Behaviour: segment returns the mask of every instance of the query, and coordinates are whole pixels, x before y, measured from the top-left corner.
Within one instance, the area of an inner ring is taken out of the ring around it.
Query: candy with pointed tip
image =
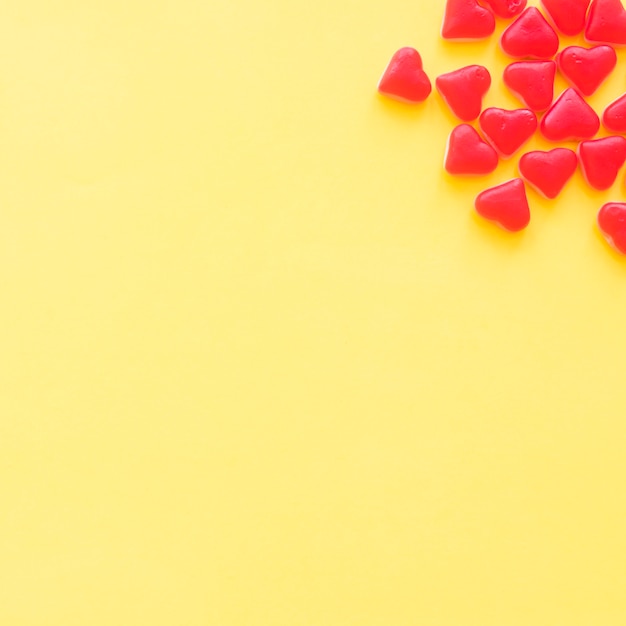
[[[551,141],[572,141],[590,139],[598,132],[600,125],[600,120],[595,112],[573,88],[568,88],[561,94],[544,115],[540,124],[540,130],[544,137]]]
[[[505,69],[503,75],[504,82],[511,92],[518,97],[527,108],[537,112],[544,111],[551,105],[554,95],[554,82],[556,71],[556,63],[551,60],[546,61],[540,60],[527,60],[511,63]]]
[[[557,34],[536,7],[528,7],[517,18],[502,34],[500,44],[503,51],[508,55],[515,58],[525,58],[548,59],[554,57],[558,49],[559,41]]]
[[[495,31],[495,19],[491,11],[479,5],[477,0],[447,0],[444,15],[441,31],[441,35],[444,39],[462,41],[469,41],[483,39],[488,37]]]
[[[527,0],[483,0],[492,10],[495,15],[504,19],[509,19],[514,17],[523,11],[527,4]]]
[[[603,114],[602,120],[605,127],[612,132],[626,133],[626,94],[624,94],[607,106]]]
[[[588,96],[592,95],[615,68],[617,61],[617,56],[614,49],[607,45],[600,45],[589,48],[577,46],[568,46],[558,54],[556,61],[561,74],[584,95]]]
[[[530,211],[525,190],[524,184],[521,178],[516,178],[481,192],[475,199],[475,208],[478,214],[487,219],[496,223],[506,230],[513,232],[520,231],[527,227],[530,221]]]
[[[618,202],[610,202],[603,205],[598,213],[597,220],[598,225],[601,232],[609,244],[619,253],[626,255],[626,203]]]
[[[461,124],[453,129],[448,139],[444,161],[444,167],[447,172],[454,175],[483,175],[493,172],[498,164],[498,156],[493,147],[483,140],[475,129],[470,124]]]
[[[587,41],[621,46],[626,45],[626,11],[623,6],[621,0],[592,0],[587,19],[584,35]]]
[[[482,101],[491,84],[491,76],[485,67],[478,65],[472,65],[438,76],[435,81],[437,90],[455,115],[463,121],[472,121],[478,117],[482,108]]]
[[[578,156],[583,176],[589,185],[598,190],[605,190],[611,187],[615,181],[619,171],[626,160],[626,138],[619,136],[612,136],[603,138],[581,142],[578,147]]]
[[[572,36],[578,35],[584,30],[585,26],[587,11],[591,0],[541,0],[541,3],[549,17],[559,31],[565,35]]]
[[[479,124],[482,132],[501,157],[505,159],[511,157],[533,134],[537,128],[537,118],[534,112],[528,109],[507,110],[490,106],[480,115]]]
[[[548,151],[532,151],[525,154],[521,157],[518,165],[521,177],[539,193],[550,200],[557,197],[567,182],[574,174],[578,164],[578,159],[576,153],[570,149],[558,147]]]
[[[394,54],[383,74],[378,85],[378,91],[382,94],[405,103],[416,103],[425,100],[431,92],[432,88],[431,83],[422,66],[422,60],[418,51],[410,47],[403,47]]]

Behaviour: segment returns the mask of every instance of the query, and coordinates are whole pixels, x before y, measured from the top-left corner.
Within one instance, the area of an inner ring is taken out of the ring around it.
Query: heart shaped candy
[[[607,106],[603,114],[602,120],[606,128],[612,132],[625,133],[626,131],[626,93]]]
[[[528,109],[507,110],[493,107],[487,109],[480,115],[479,124],[483,133],[502,158],[509,158],[531,137],[537,128],[537,119],[535,113]]]
[[[461,124],[453,129],[449,137],[444,160],[444,167],[447,172],[454,175],[482,175],[490,173],[496,169],[498,162],[498,156],[495,150],[481,138],[477,131],[471,126],[467,124]]]
[[[615,67],[617,62],[617,56],[614,49],[607,45],[599,45],[591,48],[585,48],[577,46],[568,46],[558,54],[556,61],[559,69],[565,78],[584,95],[591,96]]]
[[[590,42],[594,42],[617,45],[626,45],[626,12],[620,0],[593,0],[590,7],[584,34],[586,40]]]
[[[556,71],[556,65],[554,61],[529,60],[512,63],[505,68],[503,75],[504,82],[514,95],[518,97],[527,108],[536,111],[544,111],[552,104],[554,93],[554,82]]]
[[[504,19],[509,19],[517,15],[523,11],[527,4],[527,0],[483,0],[492,10],[495,15]]]
[[[585,26],[587,11],[591,0],[541,0],[541,3],[549,17],[557,28],[565,35],[574,36],[582,32]]]
[[[495,31],[495,19],[491,11],[479,5],[477,0],[447,0],[446,4],[441,32],[443,39],[467,41],[482,39],[490,36]]]
[[[575,152],[566,148],[556,148],[549,151],[534,151],[524,154],[521,158],[518,165],[522,178],[546,198],[552,199],[556,198],[577,168],[578,160]]]
[[[491,76],[485,67],[478,65],[472,65],[438,76],[435,82],[437,90],[455,115],[464,121],[471,121],[477,118],[481,110],[483,97],[491,85]]]
[[[602,206],[597,217],[597,222],[601,232],[610,245],[619,252],[626,255],[626,203],[616,202],[609,202]]]
[[[432,88],[430,80],[422,68],[422,60],[418,51],[410,47],[405,47],[398,50],[392,57],[378,84],[378,91],[389,97],[407,103],[416,103],[425,100],[431,92]]]
[[[523,181],[519,178],[516,178],[481,192],[475,199],[475,208],[478,214],[487,219],[495,222],[508,231],[515,232],[523,229],[530,223],[530,212]]]
[[[620,169],[626,160],[626,138],[619,136],[612,136],[594,140],[580,142],[578,149],[578,156],[583,176],[590,186],[598,190],[604,190],[610,188],[614,183]]]
[[[600,125],[600,120],[595,112],[573,88],[568,88],[561,94],[544,115],[541,121],[540,129],[545,138],[552,141],[582,140],[591,138],[598,132]]]
[[[553,57],[558,50],[559,42],[557,34],[536,7],[529,7],[502,33],[500,44],[503,51],[510,56],[516,58],[527,58],[548,59]]]

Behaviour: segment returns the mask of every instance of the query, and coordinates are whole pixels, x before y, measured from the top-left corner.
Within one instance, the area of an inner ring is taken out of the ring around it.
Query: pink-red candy
[[[617,61],[617,56],[614,49],[607,45],[600,45],[590,48],[585,48],[577,46],[568,46],[560,52],[556,59],[559,70],[566,79],[584,95],[588,96],[592,95],[615,68]]]
[[[591,0],[541,0],[541,3],[549,17],[559,31],[565,35],[572,36],[578,35],[584,30],[585,26],[587,11]]]
[[[508,55],[515,58],[525,58],[548,59],[554,57],[559,48],[559,40],[557,34],[536,7],[529,7],[502,33],[500,44],[503,51]]]
[[[511,92],[518,97],[527,108],[537,112],[544,111],[551,105],[554,95],[554,82],[556,71],[556,63],[551,60],[546,61],[538,60],[528,60],[511,63],[505,69],[503,75],[504,82]]]
[[[553,141],[583,140],[592,138],[598,131],[600,127],[600,121],[597,114],[573,88],[568,88],[561,94],[544,115],[541,121],[540,128],[541,132],[546,139]]]
[[[418,51],[410,47],[405,47],[400,49],[394,54],[378,84],[378,91],[382,94],[394,99],[407,103],[416,103],[425,100],[431,92],[432,88],[431,83],[422,66],[422,60]]]
[[[514,17],[523,11],[527,4],[527,0],[483,0],[491,9],[495,15],[504,19],[509,19]]]
[[[516,178],[481,192],[475,199],[475,208],[478,214],[487,219],[493,221],[508,231],[515,232],[523,229],[530,223],[530,211],[523,182],[521,178]]]
[[[605,190],[611,187],[615,181],[619,171],[626,160],[626,138],[619,136],[612,136],[599,139],[580,142],[578,149],[578,156],[583,176],[589,185],[598,190]]]
[[[485,67],[478,65],[472,65],[438,76],[435,81],[436,88],[448,106],[457,117],[464,121],[472,121],[478,117],[482,108],[482,101],[491,84],[491,76]]]
[[[444,15],[441,31],[441,35],[444,39],[453,40],[469,41],[487,38],[495,31],[495,19],[491,11],[479,5],[477,0],[447,0]]]
[[[621,0],[592,0],[587,19],[584,35],[587,41],[621,46],[626,44],[626,11],[623,6]]]
[[[550,200],[557,197],[567,182],[574,174],[578,164],[578,159],[576,153],[570,149],[558,147],[549,151],[534,151],[524,154],[520,159],[518,166],[522,178],[542,195]]]
[[[626,133],[626,94],[624,94],[607,106],[603,114],[602,120],[605,127],[612,132]]]
[[[602,206],[597,217],[597,222],[601,232],[609,244],[618,252],[626,255],[626,203],[618,202],[609,202]]]
[[[444,167],[447,172],[454,175],[483,175],[493,172],[498,164],[498,156],[494,148],[484,141],[473,127],[467,124],[461,124],[453,129],[449,137],[444,160]]]
[[[533,134],[537,128],[537,119],[535,113],[528,109],[507,110],[494,107],[486,109],[480,116],[479,123],[482,132],[501,157],[506,159],[512,156]]]

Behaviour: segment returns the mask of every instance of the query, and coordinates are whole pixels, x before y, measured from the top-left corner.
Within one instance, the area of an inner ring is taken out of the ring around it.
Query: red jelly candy
[[[616,180],[619,170],[626,160],[626,138],[619,136],[612,136],[594,140],[581,142],[578,147],[578,155],[583,176],[590,186],[599,190],[604,190],[610,188]]]
[[[495,150],[481,138],[477,131],[471,126],[467,124],[461,124],[453,129],[449,137],[444,160],[444,167],[447,172],[454,175],[482,175],[490,173],[496,169],[498,162],[498,156]]]
[[[487,219],[495,222],[505,229],[514,232],[524,229],[530,223],[530,212],[523,181],[519,178],[516,178],[481,192],[475,199],[475,208],[478,214]]]
[[[609,202],[602,206],[598,214],[597,222],[601,232],[610,245],[616,250],[622,254],[626,254],[626,203],[616,202]]]
[[[492,10],[497,16],[505,19],[509,19],[517,15],[523,11],[527,4],[527,0],[483,0]]]
[[[441,36],[445,39],[468,41],[482,39],[490,36],[495,31],[495,19],[491,11],[479,5],[477,0],[447,0],[446,4],[441,32]]]
[[[403,47],[394,54],[378,84],[378,91],[382,94],[397,100],[408,103],[420,102],[426,99],[431,92],[432,88],[430,80],[422,68],[422,60],[417,50],[409,47]]]
[[[523,179],[537,190],[543,196],[550,199],[556,198],[577,168],[578,160],[575,152],[566,148],[556,148],[549,151],[534,151],[524,154],[519,161],[519,170]]]
[[[518,58],[526,58],[549,59],[555,55],[558,49],[559,41],[557,34],[536,7],[529,7],[503,32],[500,42],[502,50],[511,57]]]
[[[585,39],[590,42],[594,42],[617,45],[626,45],[626,11],[622,5],[621,0],[592,0],[585,29]]]
[[[507,110],[493,107],[487,109],[480,115],[479,122],[481,130],[502,158],[509,158],[531,137],[537,128],[537,119],[535,113],[528,109]]]
[[[626,93],[607,106],[603,114],[602,122],[607,129],[614,132],[625,133],[626,131]]]
[[[584,30],[587,12],[591,0],[540,0],[549,17],[559,31],[565,35],[572,36],[579,34]]]
[[[577,46],[570,46],[562,50],[558,55],[556,60],[559,69],[565,78],[584,95],[589,96],[593,94],[604,80],[615,68],[617,61],[617,56],[613,48],[607,45],[601,45],[590,48],[585,48]]]
[[[483,97],[491,85],[491,78],[487,69],[479,65],[471,65],[442,75],[436,78],[436,87],[442,97],[455,115],[464,121],[470,121],[477,118],[481,110]]]
[[[591,138],[598,132],[600,125],[600,120],[595,112],[573,88],[567,88],[557,99],[543,117],[540,125],[540,129],[545,138],[552,141],[582,140]]]
[[[544,111],[552,104],[554,93],[554,82],[556,71],[556,65],[554,61],[529,60],[511,63],[504,69],[503,80],[506,85],[524,104],[528,108],[534,111]]]

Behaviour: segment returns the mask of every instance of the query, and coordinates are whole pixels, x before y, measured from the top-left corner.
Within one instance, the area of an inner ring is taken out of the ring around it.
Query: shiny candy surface
[[[619,171],[626,160],[626,138],[619,136],[612,136],[594,140],[580,142],[578,149],[578,155],[582,173],[589,185],[598,190],[604,190],[610,188],[616,180]]]
[[[485,136],[502,158],[510,158],[533,134],[537,128],[537,119],[535,113],[528,109],[507,110],[494,107],[484,110],[479,119],[480,127]]]
[[[511,180],[481,192],[475,199],[475,208],[478,214],[487,219],[496,223],[506,230],[513,232],[520,231],[527,227],[530,221],[530,211],[523,181],[519,177]]]
[[[454,114],[463,121],[471,121],[479,117],[482,107],[482,101],[491,84],[491,76],[485,67],[478,65],[472,65],[438,76],[435,82],[437,90]]]
[[[520,58],[550,59],[556,54],[559,44],[558,36],[552,27],[536,7],[528,7],[502,34],[500,42],[502,50],[511,57]]]
[[[607,45],[600,45],[590,48],[585,48],[578,46],[569,46],[562,50],[555,59],[562,75],[582,94],[588,96],[592,95],[614,69],[617,63],[617,56],[614,49]]]
[[[477,131],[470,124],[461,124],[453,129],[449,137],[444,160],[444,167],[447,172],[454,175],[480,175],[487,174],[495,170],[498,164],[498,156],[494,148],[482,139]]]
[[[382,94],[397,100],[408,103],[416,103],[425,100],[431,92],[432,85],[422,66],[422,60],[418,51],[410,47],[403,47],[393,55],[378,84],[378,91]]]
[[[567,182],[575,173],[578,163],[578,159],[576,153],[570,149],[558,147],[548,151],[532,151],[522,155],[518,164],[520,173],[523,179],[539,193],[550,200],[557,197]]]
[[[546,61],[540,60],[528,60],[511,63],[504,69],[503,78],[504,82],[509,89],[527,108],[537,112],[545,111],[552,103],[554,95],[554,83],[556,71],[556,63],[551,60]]]
[[[597,114],[573,88],[568,88],[560,95],[543,117],[540,124],[541,133],[550,141],[572,141],[590,139],[599,131],[600,121]]]

